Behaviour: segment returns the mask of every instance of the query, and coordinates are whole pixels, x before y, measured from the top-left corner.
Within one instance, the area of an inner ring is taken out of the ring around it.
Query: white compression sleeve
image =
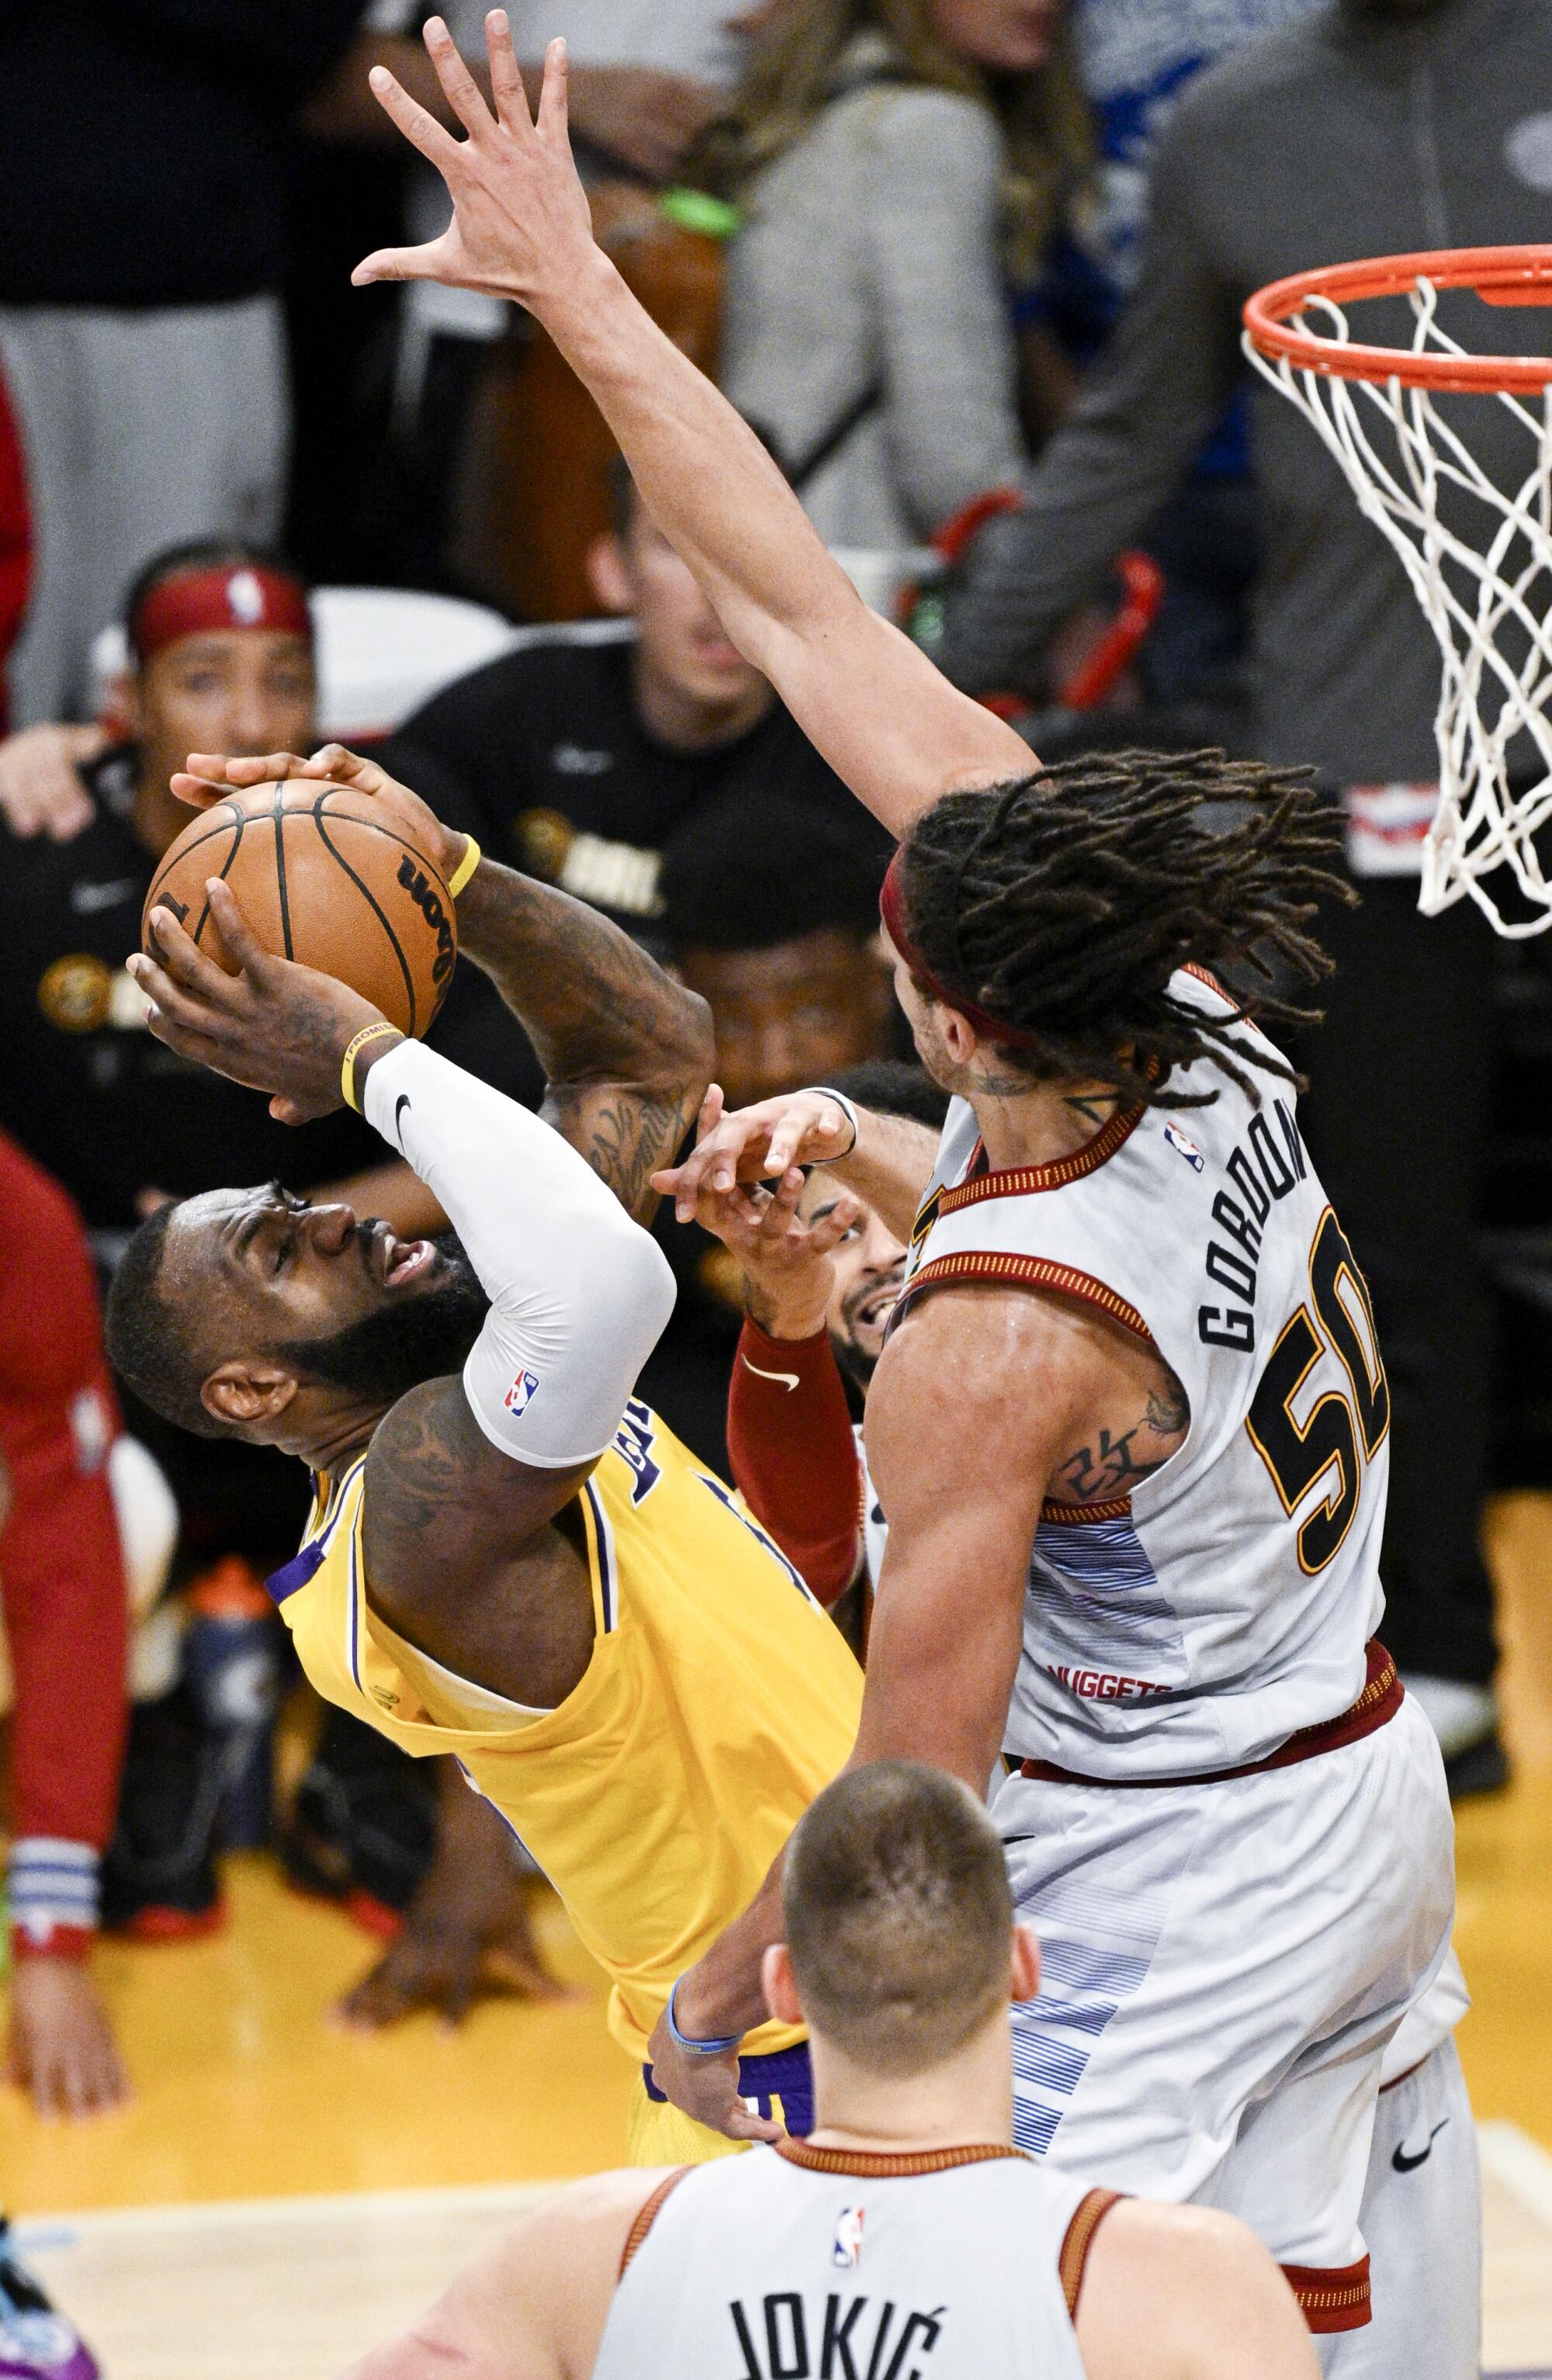
[[[457,1232],[492,1306],[463,1372],[465,1390],[480,1428],[502,1451],[538,1467],[564,1468],[592,1460],[609,1445],[642,1365],[667,1322],[675,1297],[673,1274],[664,1256],[576,1151],[530,1112],[416,1041],[406,1039],[376,1062],[366,1076],[363,1106],[368,1119],[432,1190]]]

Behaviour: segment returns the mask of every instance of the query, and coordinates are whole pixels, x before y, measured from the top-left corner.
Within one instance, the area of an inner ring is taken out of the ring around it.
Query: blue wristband
[[[681,1978],[677,1979],[671,1992],[665,2013],[670,2035],[676,2046],[691,2055],[706,2057],[722,2055],[737,2049],[743,2038],[742,2034],[701,2039],[691,2038],[682,2032],[675,2018],[674,2000]]]

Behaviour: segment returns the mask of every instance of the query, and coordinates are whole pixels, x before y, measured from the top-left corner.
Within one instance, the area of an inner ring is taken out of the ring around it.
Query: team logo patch
[[[539,1376],[526,1368],[516,1375],[503,1400],[504,1407],[515,1416],[523,1415],[540,1388]]]
[[[42,1014],[50,1024],[64,1032],[79,1033],[97,1029],[109,1019],[113,979],[112,970],[97,956],[86,953],[61,956],[48,966],[38,985],[37,999]]]
[[[1164,1124],[1165,1138],[1184,1159],[1198,1174],[1205,1170],[1205,1159],[1199,1148],[1171,1121]]]
[[[859,2205],[844,2207],[837,2222],[831,2251],[832,2265],[837,2268],[855,2269],[860,2263],[865,2218],[865,2209]]]

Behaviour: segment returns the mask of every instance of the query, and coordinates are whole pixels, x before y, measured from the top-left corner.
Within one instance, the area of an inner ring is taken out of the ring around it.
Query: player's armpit
[[[497,1449],[479,1426],[457,1378],[430,1382],[404,1396],[378,1427],[368,1459],[364,1500],[364,1550],[369,1606],[395,1632],[461,1681],[529,1706],[554,1707],[573,1690],[586,1668],[593,1642],[592,1603],[585,1558],[562,1531],[547,1525],[574,1500],[592,1462],[564,1469],[531,1466]]]
[[[1087,2380],[1316,2380],[1319,2366],[1308,2330],[1290,2287],[1264,2245],[1237,2219],[1211,2210],[1125,2200],[1112,2207],[1095,2233],[1084,2270],[1074,2323]]]
[[[1017,1665],[1029,1555],[1049,1483],[1091,1400],[1102,1356],[1081,1322],[1050,1302],[1018,1290],[958,1286],[933,1293],[887,1344],[870,1390],[867,1435],[869,1470],[891,1527],[876,1599],[856,1762],[902,1756],[935,1762],[984,1794],[998,1753]]]
[[[354,2366],[343,2380],[425,2380],[431,2372],[453,2380],[585,2380],[594,2366],[632,2226],[672,2169],[637,2168],[600,2174],[555,2193],[467,2269],[411,2329]]]

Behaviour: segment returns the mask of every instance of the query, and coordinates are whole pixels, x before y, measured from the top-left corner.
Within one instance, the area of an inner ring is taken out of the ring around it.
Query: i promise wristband
[[[473,836],[466,837],[466,851],[448,883],[448,893],[455,898],[463,891],[480,863],[482,856],[481,848]]]
[[[707,2057],[723,2055],[737,2048],[744,2036],[740,2034],[699,2039],[685,2035],[680,2029],[675,2013],[675,1998],[681,1978],[677,1979],[671,1992],[666,2011],[668,2028],[671,2037],[676,2046],[691,2055]]]
[[[361,1029],[351,1040],[345,1050],[341,1064],[341,1088],[346,1104],[355,1111],[360,1112],[355,1082],[355,1063],[358,1054],[365,1045],[385,1037],[403,1038],[397,1027],[384,1021],[379,1021]]]

